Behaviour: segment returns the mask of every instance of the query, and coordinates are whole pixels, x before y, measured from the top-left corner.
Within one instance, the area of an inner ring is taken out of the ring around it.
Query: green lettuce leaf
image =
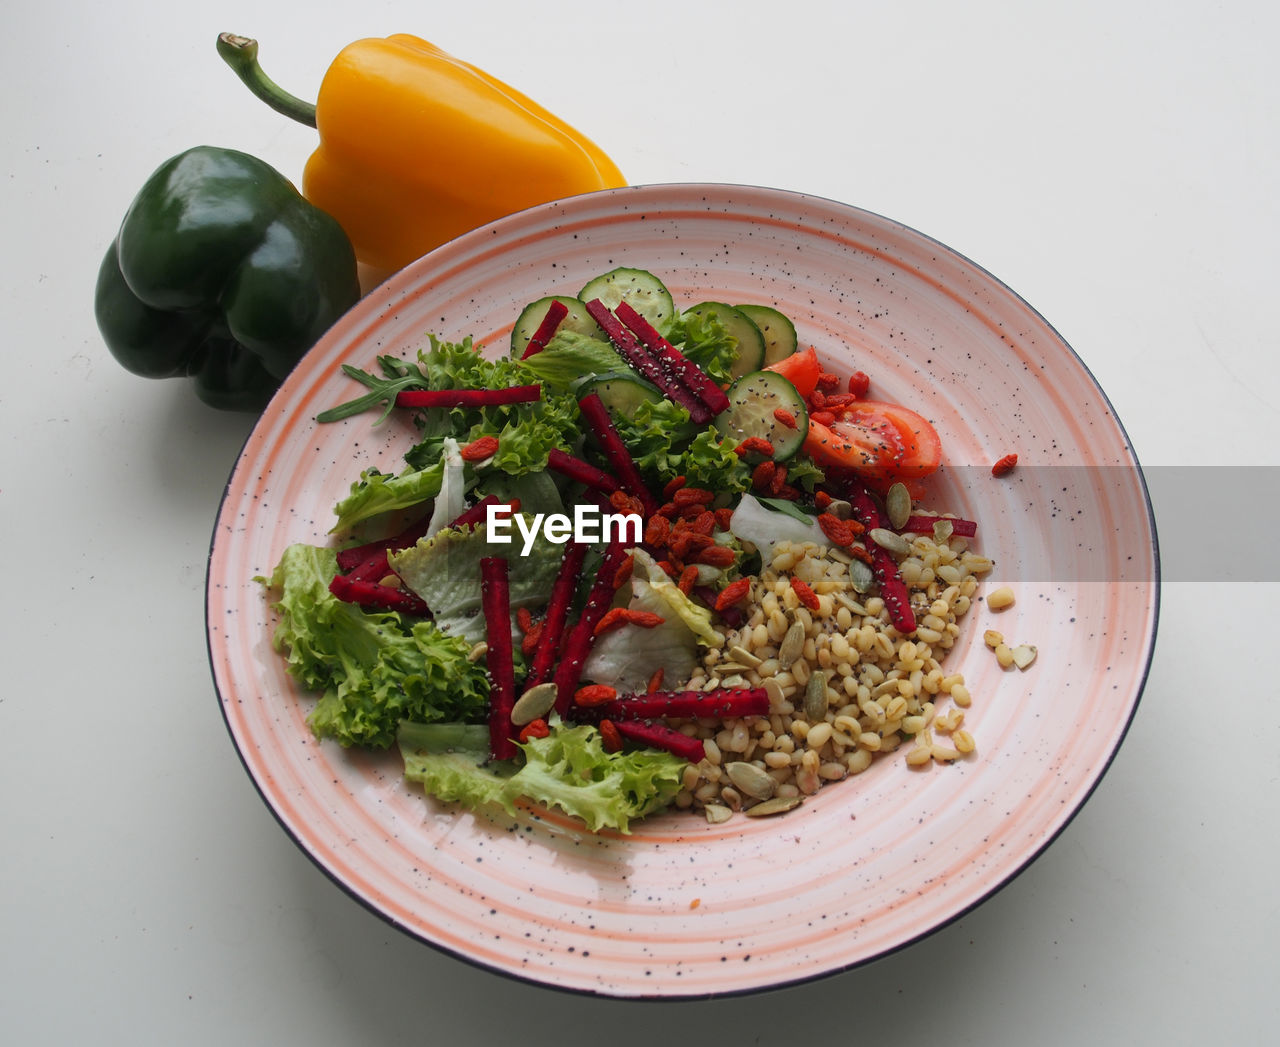
[[[568,726],[553,717],[548,737],[523,743],[524,764],[512,773],[509,765],[484,764],[488,754],[487,740],[474,731],[470,743],[463,738],[404,724],[398,737],[407,779],[420,783],[428,794],[447,802],[459,802],[472,809],[496,806],[515,816],[517,799],[523,798],[548,807],[556,807],[582,820],[593,833],[609,827],[628,834],[630,822],[669,805],[680,788],[685,761],[654,749],[606,753],[599,731],[591,725]]]
[[[560,392],[571,391],[585,379],[593,375],[628,370],[628,365],[607,341],[564,329],[555,334],[543,350],[520,362],[520,366],[530,375],[529,381],[537,381]]]
[[[429,621],[408,621],[396,612],[370,612],[332,596],[327,586],[337,571],[336,552],[327,548],[298,544],[289,546],[269,579],[259,579],[280,595],[273,605],[280,618],[273,635],[274,648],[285,653],[287,671],[307,689],[322,692],[308,719],[316,736],[332,738],[344,746],[388,747],[394,740],[399,721],[409,719],[421,721],[483,719],[487,707],[488,681],[483,666],[468,662],[469,643],[445,634]]]
[[[639,404],[632,417],[615,419],[616,428],[645,479],[656,489],[660,489],[677,476],[684,476],[688,485],[729,493],[739,493],[750,488],[750,468],[734,451],[735,443],[722,439],[714,427],[700,429],[690,422],[687,410],[673,401],[664,400]]]
[[[362,472],[358,481],[352,484],[348,495],[336,504],[334,510],[337,520],[330,533],[344,531],[363,521],[385,514],[411,508],[436,497],[440,492],[444,473],[442,453],[433,464],[421,469],[411,469],[397,475],[371,468]]]
[[[510,544],[490,542],[486,524],[466,529],[445,529],[389,556],[389,564],[407,588],[425,600],[439,629],[473,644],[485,638],[488,626],[481,612],[480,559],[500,555],[508,558],[510,604],[513,614],[520,607],[536,608],[545,604],[559,568],[564,548],[549,541],[538,528],[528,554],[524,553],[524,536],[512,522]],[[519,514],[532,526],[527,514]],[[513,636],[518,636],[513,618]]]
[[[682,354],[692,361],[719,385],[724,386],[731,381],[733,368],[737,359],[737,339],[728,333],[724,325],[712,315],[699,315],[689,313],[676,316],[667,334],[668,340],[677,346]]]

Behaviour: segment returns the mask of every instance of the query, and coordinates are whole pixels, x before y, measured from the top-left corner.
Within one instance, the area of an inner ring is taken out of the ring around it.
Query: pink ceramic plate
[[[250,775],[287,832],[320,867],[362,903],[411,935],[480,966],[547,985],[625,997],[697,997],[775,987],[850,968],[921,938],[989,897],[1040,853],[1085,802],[1113,757],[1136,708],[1153,646],[1159,600],[1154,530],[1142,478],[1119,421],[1081,361],[1040,316],[988,273],[939,244],[892,221],[828,200],[760,188],[713,185],[665,185],[608,191],[533,209],[464,236],[400,272],[346,315],[292,374],[257,424],[231,476],[213,535],[206,604],[212,669],[228,728]],[[559,816],[486,817],[441,806],[402,783],[397,756],[374,757],[315,742],[304,721],[313,700],[295,688],[271,647],[272,615],[255,575],[268,574],[289,542],[325,542],[334,504],[364,467],[398,471],[412,434],[402,423],[372,428],[373,414],[322,427],[314,415],[359,391],[338,369],[343,361],[371,369],[376,354],[412,355],[430,331],[453,341],[470,334],[491,352],[503,352],[519,308],[545,293],[575,293],[587,279],[620,264],[651,269],[685,305],[706,299],[776,304],[834,370],[869,372],[878,398],[902,401],[936,422],[948,460],[930,503],[980,521],[979,548],[998,562],[988,586],[1011,583],[1019,602],[999,617],[977,603],[947,665],[964,674],[974,698],[967,722],[979,753],[959,764],[912,772],[899,752],[779,819],[735,819],[718,826],[679,812],[652,818],[627,837],[589,834]],[[981,636],[993,624],[1014,640],[1038,644],[1039,659],[1027,672],[1000,670]],[[1022,456],[1018,472],[998,482],[988,464],[1011,450]]]

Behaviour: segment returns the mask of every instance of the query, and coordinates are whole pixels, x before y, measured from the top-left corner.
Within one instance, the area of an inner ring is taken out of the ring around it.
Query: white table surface
[[[1156,659],[1131,733],[1091,801],[1039,861],[981,908],[918,944],[853,972],[782,992],[692,1004],[631,1003],[569,996],[479,971],[403,936],[342,893],[281,831],[244,772],[222,722],[205,658],[204,565],[219,495],[252,419],[205,410],[181,383],[147,382],[122,372],[102,347],[90,305],[97,265],[137,187],[164,158],[201,143],[245,149],[297,180],[315,137],[256,103],[214,54],[219,30],[258,36],[271,75],[312,97],[331,58],[349,40],[406,31],[428,38],[515,84],[596,138],[634,182],[728,181],[803,190],[859,205],[925,231],[992,271],[1036,306],[1075,348],[1110,396],[1145,466],[1277,465],[1280,81],[1271,63],[1280,21],[1273,4],[1087,1],[1056,7],[1008,2],[571,3],[243,2],[200,5],[19,0],[7,8],[3,38],[3,202],[0,499],[4,599],[0,600],[0,1038],[9,1043],[655,1043],[895,1042],[997,1044],[1275,1042],[1280,694],[1273,668],[1277,568],[1266,582],[1188,581],[1190,562],[1169,563]],[[1208,506],[1198,557],[1248,557],[1250,535],[1268,539],[1276,518],[1252,520],[1245,490],[1237,503]]]

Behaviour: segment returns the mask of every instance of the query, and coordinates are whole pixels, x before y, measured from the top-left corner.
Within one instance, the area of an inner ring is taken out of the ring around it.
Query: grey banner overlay
[[[1243,552],[1246,537],[1254,528],[1280,518],[1280,466],[1145,466],[1141,476],[1131,467],[1019,466],[1004,478],[992,478],[989,468],[951,468],[946,486],[968,505],[979,526],[973,548],[997,562],[991,578],[1005,581],[1154,583],[1156,577],[1165,582],[1280,582],[1280,556]],[[1141,491],[1144,477],[1154,517],[1158,558],[1153,553],[1152,523]],[[929,509],[947,510],[934,494],[924,502]]]

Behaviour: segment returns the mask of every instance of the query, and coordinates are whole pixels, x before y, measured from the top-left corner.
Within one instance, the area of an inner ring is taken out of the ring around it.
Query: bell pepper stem
[[[219,54],[247,87],[261,100],[274,110],[294,120],[311,127],[316,128],[316,107],[284,90],[265,74],[258,61],[259,43],[253,39],[229,33],[220,33],[217,39],[217,49]]]

